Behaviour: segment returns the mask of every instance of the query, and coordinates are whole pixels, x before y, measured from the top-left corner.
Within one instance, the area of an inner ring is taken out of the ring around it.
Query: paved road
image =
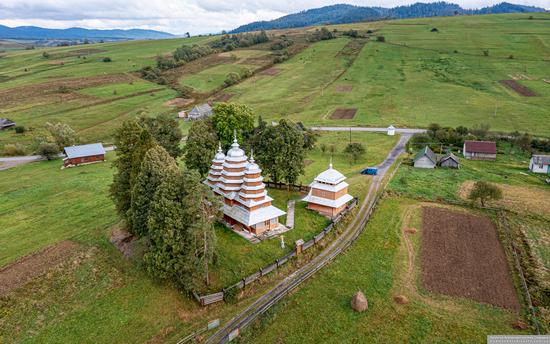
[[[405,151],[405,145],[412,135],[410,133],[406,133],[401,136],[399,141],[386,158],[378,167],[379,171],[378,175],[374,176],[366,197],[362,202],[358,214],[346,228],[343,233],[318,255],[304,266],[280,282],[270,290],[261,296],[252,304],[235,316],[208,339],[205,343],[224,343],[229,341],[230,334],[243,329],[277,302],[323,267],[333,260],[336,256],[348,248],[362,232],[366,225],[378,198],[376,193],[383,187],[382,182],[391,165],[395,162],[398,156]]]
[[[312,130],[321,131],[347,131],[370,132],[387,132],[387,128],[367,127],[311,127]],[[410,134],[423,133],[427,131],[426,129],[412,128],[396,128],[395,131],[397,133],[406,134]]]
[[[0,170],[2,170],[13,167],[23,164],[33,162],[44,160],[46,159],[40,155],[32,155],[28,156],[22,156],[4,157],[0,157]],[[112,151],[116,148],[113,146],[104,146],[105,151]],[[61,153],[57,156],[60,158],[66,156]]]

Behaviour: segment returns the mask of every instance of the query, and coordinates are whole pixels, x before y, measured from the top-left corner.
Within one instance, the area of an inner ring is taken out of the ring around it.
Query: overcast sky
[[[259,20],[268,20],[299,11],[339,3],[347,3],[356,5],[392,7],[417,2],[402,0],[372,0],[368,2],[355,0],[229,0],[74,0],[0,0],[0,24],[10,26],[32,25],[51,28],[79,27],[105,29],[120,28],[138,28],[159,30],[177,34],[188,32],[192,34],[211,33],[234,28],[240,25]],[[466,8],[475,8],[487,6],[501,2],[505,0],[460,0],[455,2]],[[507,0],[514,3],[537,6],[550,9],[550,0]],[[428,0],[422,2],[433,2]]]

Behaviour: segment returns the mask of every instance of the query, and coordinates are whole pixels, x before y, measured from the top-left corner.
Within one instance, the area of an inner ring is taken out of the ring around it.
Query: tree
[[[428,126],[428,130],[431,136],[435,136],[436,132],[441,129],[442,129],[440,125],[437,123],[432,123]]]
[[[359,158],[363,157],[366,152],[366,150],[364,146],[360,143],[353,142],[355,143],[349,143],[346,147],[344,151],[345,153],[350,155],[350,161],[351,163],[352,159],[355,164]]]
[[[132,185],[130,209],[127,216],[128,228],[133,235],[143,236],[147,235],[147,223],[152,197],[161,183],[163,182],[167,174],[174,173],[178,168],[176,161],[168,153],[164,148],[158,145],[155,145],[145,153],[138,175]]]
[[[121,126],[115,130],[114,137],[114,142],[117,149],[117,153],[113,165],[116,169],[110,189],[110,193],[111,197],[114,201],[117,211],[125,220],[127,212],[130,206],[131,194],[131,185],[130,178],[132,167],[133,153],[139,143],[143,128],[136,119],[131,119],[123,122]]]
[[[225,149],[228,148],[233,141],[233,136],[235,131],[236,131],[238,142],[243,142],[245,138],[248,138],[254,128],[254,117],[251,109],[244,105],[233,103],[219,103],[213,108],[212,123],[218,137]]]
[[[295,183],[304,170],[304,161],[306,153],[304,146],[304,136],[300,129],[292,122],[284,120],[280,120],[278,126],[269,126],[264,130],[256,147],[257,160],[263,168],[265,173],[275,182],[284,181],[289,184]]]
[[[188,168],[197,170],[201,176],[205,176],[208,172],[219,141],[215,131],[210,120],[200,120],[198,121],[194,121],[189,131],[185,148],[185,163]]]
[[[46,128],[49,133],[53,139],[53,140],[58,147],[59,151],[60,151],[65,147],[71,146],[77,143],[78,139],[76,134],[74,130],[67,124],[63,123],[58,123],[54,124],[47,122],[46,124]]]
[[[241,78],[239,74],[234,72],[230,72],[226,77],[224,81],[224,85],[227,87],[238,83],[239,82]]]
[[[470,131],[470,133],[479,138],[485,138],[487,135],[490,128],[490,125],[488,124],[476,124]]]
[[[484,181],[476,181],[468,197],[470,200],[474,201],[480,200],[481,205],[484,207],[487,201],[492,200],[497,200],[502,199],[502,193],[501,189],[494,185]]]
[[[182,149],[180,146],[182,138],[182,132],[176,119],[171,114],[162,114],[155,117],[146,117],[142,118],[143,126],[148,129],[155,141],[165,149],[172,157],[176,158],[182,154]]]
[[[216,254],[214,223],[220,214],[221,204],[209,188],[200,182],[200,177],[196,171],[190,171],[170,170],[158,188],[151,203],[151,210],[147,222],[149,237],[149,243],[147,251],[144,256],[144,261],[148,271],[158,277],[165,279],[171,279],[186,290],[195,290],[204,278],[205,282],[209,284],[208,267]]]
[[[60,151],[56,143],[44,141],[40,143],[39,143],[37,148],[36,153],[44,157],[48,160],[52,160],[53,159],[58,155]]]
[[[323,154],[326,153],[327,149],[327,145],[325,143],[321,143],[320,148],[320,149]]]

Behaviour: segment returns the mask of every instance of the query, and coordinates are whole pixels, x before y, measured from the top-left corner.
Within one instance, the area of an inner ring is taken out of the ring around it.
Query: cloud
[[[147,0],[90,0],[86,1],[76,0],[0,0],[0,24],[10,26],[33,25],[52,28],[82,27],[104,29],[120,28],[124,29],[133,28],[154,29],[179,34],[190,32],[194,34],[212,33],[230,29],[256,20],[270,20],[288,14],[307,9],[338,3],[346,3],[364,6],[378,6],[391,7],[414,2],[405,0],[372,0],[368,2],[355,0],[303,0],[299,1],[285,0],[168,0],[161,1]],[[488,6],[502,1],[500,0],[459,0],[459,5],[469,8]],[[523,4],[550,8],[550,0],[520,0]]]

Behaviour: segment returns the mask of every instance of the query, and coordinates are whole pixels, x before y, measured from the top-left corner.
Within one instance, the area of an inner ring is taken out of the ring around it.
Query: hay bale
[[[394,297],[394,301],[399,304],[408,304],[409,302],[409,301],[407,297],[403,295],[397,295],[395,296]]]
[[[368,308],[368,301],[364,294],[360,291],[357,291],[353,296],[351,302],[351,308],[358,312],[363,312],[367,310]]]
[[[415,234],[417,233],[417,229],[415,228],[409,227],[411,228],[406,228],[405,231],[406,233]]]

